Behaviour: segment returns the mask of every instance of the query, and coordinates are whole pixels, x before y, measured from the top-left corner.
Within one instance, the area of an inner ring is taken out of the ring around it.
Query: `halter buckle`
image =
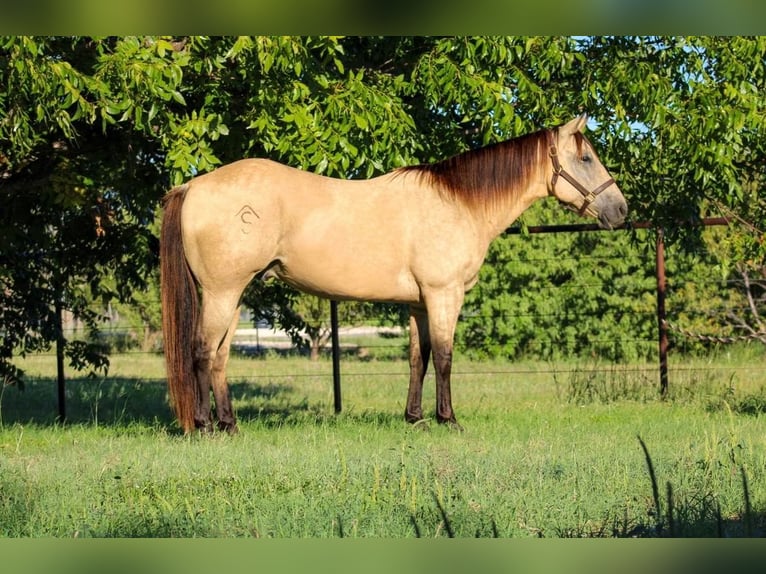
[[[553,175],[551,185],[552,190],[555,189],[555,185],[557,181],[558,177],[562,172],[563,168],[558,160],[558,154],[557,149],[555,143],[551,142],[549,145],[549,155],[552,161],[552,167]]]

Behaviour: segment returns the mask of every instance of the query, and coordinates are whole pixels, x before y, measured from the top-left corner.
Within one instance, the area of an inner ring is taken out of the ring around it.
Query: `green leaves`
[[[478,284],[466,297],[456,340],[462,351],[473,357],[500,357],[512,359],[531,356],[554,360],[575,357],[597,356],[606,360],[633,361],[647,357],[655,348],[652,337],[656,319],[653,292],[653,259],[645,256],[633,245],[627,233],[571,233],[567,234],[513,235],[500,237],[492,244]],[[554,210],[539,204],[531,209],[535,222],[556,216]]]
[[[141,283],[140,270],[152,265],[150,224],[162,193],[170,186],[242,157],[262,156],[333,177],[368,178],[406,164],[435,161],[464,150],[561,123],[583,110],[592,115],[591,139],[626,195],[633,220],[649,219],[666,227],[671,244],[692,245],[696,236],[677,222],[698,216],[724,214],[743,222],[731,241],[733,256],[755,264],[766,256],[766,208],[762,200],[766,143],[766,39],[743,37],[339,37],[16,37],[0,38],[0,170],[7,227],[0,236],[0,253],[22,244],[42,255],[56,240],[45,231],[60,229],[80,238],[70,252],[72,278],[87,276],[87,283],[98,286],[97,270],[120,275],[123,295]],[[527,268],[505,269],[506,261],[516,260],[503,240],[486,265],[487,283],[478,299],[470,298],[468,308],[491,316],[511,307],[525,312],[534,305],[547,314],[559,313],[553,302],[507,294],[514,277],[527,277]],[[506,323],[500,318],[471,322],[462,340],[517,349],[542,331],[522,315]],[[87,234],[99,209],[114,212],[106,238]],[[613,308],[612,294],[586,302],[600,309]],[[21,319],[24,304],[41,317],[30,296],[26,303],[14,298]],[[561,349],[573,349],[582,343],[570,333]],[[565,284],[576,270],[564,269],[556,279]],[[23,260],[10,264],[21,282]],[[598,282],[601,270],[588,268]],[[35,294],[35,283],[22,283]]]
[[[662,37],[656,38],[591,38],[583,42],[583,51],[588,57],[588,99],[603,110],[604,116],[600,129],[609,142],[605,159],[629,177],[623,186],[635,217],[662,221],[666,227],[676,227],[679,221],[698,215],[721,215],[715,204],[724,203],[756,227],[765,228],[764,221],[754,221],[743,189],[750,182],[763,180],[755,163],[763,160],[766,111],[764,67],[766,43],[763,38]]]
[[[115,45],[101,44],[102,53],[97,65],[94,78],[102,83],[104,101],[102,117],[105,125],[116,121],[131,122],[135,129],[148,132],[159,127],[160,123],[154,123],[160,111],[173,103],[185,106],[186,102],[180,90],[183,79],[183,68],[188,62],[188,56],[183,50],[179,50],[166,38],[149,38],[142,40],[133,36],[116,41]]]
[[[157,167],[157,147],[152,145],[166,102],[173,101],[182,77],[169,50],[170,42],[138,39],[46,38],[17,37],[3,40],[0,56],[0,178],[3,209],[0,213],[0,272],[3,343],[0,349],[0,371],[5,370],[12,353],[46,349],[56,338],[58,320],[54,308],[60,305],[86,324],[89,337],[97,334],[105,304],[118,293],[126,299],[133,290],[143,287],[147,270],[157,264],[151,254],[148,223],[157,200],[166,186]],[[64,349],[74,367],[104,369],[108,363],[96,342],[69,340]]]
[[[229,129],[224,123],[220,114],[207,113],[202,109],[200,112],[194,111],[188,116],[181,117],[172,121],[168,135],[164,139],[163,143],[167,151],[167,158],[166,162],[173,171],[172,180],[173,185],[179,185],[185,180],[197,174],[206,172],[221,164],[221,160],[214,153],[211,143],[229,134]]]

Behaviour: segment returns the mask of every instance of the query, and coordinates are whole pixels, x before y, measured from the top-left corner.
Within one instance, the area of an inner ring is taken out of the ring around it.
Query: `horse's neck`
[[[536,183],[529,186],[524,192],[513,198],[509,195],[509,199],[505,205],[499,206],[484,215],[486,221],[485,225],[489,235],[488,240],[490,241],[502,234],[535,202],[548,196],[547,188],[544,183]]]

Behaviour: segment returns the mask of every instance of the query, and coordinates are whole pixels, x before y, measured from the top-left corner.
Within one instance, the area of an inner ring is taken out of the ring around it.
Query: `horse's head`
[[[584,115],[548,132],[548,151],[552,167],[552,173],[548,192],[568,207],[583,215],[587,214],[597,218],[601,227],[607,229],[615,228],[623,223],[628,210],[626,201],[620,190],[607,170],[600,161],[590,143],[582,133],[588,117]]]

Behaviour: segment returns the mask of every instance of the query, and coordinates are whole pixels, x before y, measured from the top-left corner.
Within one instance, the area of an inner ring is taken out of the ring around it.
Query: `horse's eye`
[[[590,154],[584,153],[581,159],[582,162],[588,163],[592,161],[592,157]]]

